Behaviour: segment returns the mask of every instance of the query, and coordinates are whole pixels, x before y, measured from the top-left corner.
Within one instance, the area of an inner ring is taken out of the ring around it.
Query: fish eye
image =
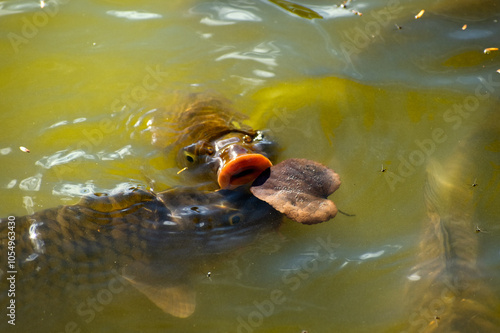
[[[246,143],[251,143],[253,140],[251,136],[249,135],[244,135],[243,137],[243,141]]]
[[[262,141],[264,138],[264,136],[262,132],[260,131],[256,131],[256,135],[253,140],[256,141]]]
[[[210,156],[214,154],[214,150],[213,147],[209,146],[207,147],[206,148],[206,154],[210,155]]]
[[[229,217],[229,223],[230,225],[234,225],[240,223],[242,219],[242,214],[238,213],[234,214]]]

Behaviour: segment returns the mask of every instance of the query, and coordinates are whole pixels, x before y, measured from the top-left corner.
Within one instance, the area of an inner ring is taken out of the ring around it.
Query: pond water
[[[448,233],[465,236],[471,249],[466,256],[482,275],[466,280],[480,289],[475,300],[500,315],[500,214],[499,137],[500,57],[499,46],[500,6],[497,1],[448,0],[434,1],[350,1],[345,7],[322,0],[299,2],[323,17],[308,20],[266,0],[212,1],[180,1],[51,0],[47,1],[0,1],[0,161],[0,216],[22,215],[63,204],[74,204],[84,193],[117,191],[135,185],[159,191],[184,183],[175,164],[150,143],[149,123],[156,113],[174,100],[176,92],[216,91],[232,101],[235,108],[248,115],[251,126],[269,129],[279,146],[279,160],[295,157],[312,159],[333,168],[342,178],[342,186],[332,197],[339,209],[354,216],[338,215],[334,220],[310,227],[286,220],[278,233],[270,234],[211,267],[210,275],[195,276],[198,308],[190,318],[179,319],[165,314],[131,287],[118,294],[90,318],[72,311],[60,318],[60,327],[44,327],[44,318],[51,310],[40,311],[40,318],[16,318],[40,324],[39,331],[100,332],[388,332],[421,331],[446,319],[450,305],[433,289],[417,283],[434,272],[423,269],[416,276],[411,267],[433,259],[424,255],[433,208],[445,219],[450,217],[461,220]],[[444,248],[460,246],[460,242],[441,240]],[[466,323],[482,312],[462,314]],[[436,301],[420,304],[418,295]],[[3,314],[0,326],[11,329]],[[486,332],[495,326],[481,326],[478,330]],[[20,146],[28,147],[30,153],[21,152]],[[407,301],[416,295],[416,303]],[[422,17],[414,18],[424,8]]]

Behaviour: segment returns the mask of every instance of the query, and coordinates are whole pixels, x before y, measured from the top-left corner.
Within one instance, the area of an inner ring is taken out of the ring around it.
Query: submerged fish
[[[425,200],[427,212],[417,258],[418,263],[410,270],[407,297],[410,301],[411,310],[404,332],[497,332],[500,328],[500,306],[499,295],[495,295],[488,285],[489,277],[484,275],[480,263],[480,239],[486,236],[478,233],[476,212],[478,195],[475,181],[468,182],[467,178],[474,179],[474,172],[491,168],[485,158],[486,150],[481,149],[499,138],[497,130],[485,124],[478,133],[461,141],[459,146],[444,163],[432,161],[427,168],[428,179],[425,190]],[[489,155],[491,161],[500,162],[498,152],[494,152]],[[498,121],[492,121],[490,125],[497,126]],[[487,175],[484,170],[481,175],[486,179]]]
[[[261,173],[272,165],[271,160],[274,156],[275,145],[268,139],[263,131],[257,131],[242,123],[247,118],[242,114],[238,113],[231,109],[229,102],[222,98],[204,94],[193,94],[187,97],[187,102],[177,103],[176,110],[170,110],[154,121],[152,142],[158,146],[169,146],[169,150],[177,153],[176,157],[177,163],[181,171],[200,178],[214,180],[219,184],[220,188],[231,189],[253,182]]]
[[[337,212],[335,205],[326,198],[341,185],[338,175],[319,163],[301,159],[288,159],[273,167],[271,161],[273,144],[263,137],[263,133],[238,124],[244,117],[232,111],[218,98],[195,95],[187,106],[167,121],[168,130],[157,128],[153,131],[153,140],[162,141],[161,132],[177,137],[172,147],[179,150],[177,157],[178,163],[192,174],[217,181],[222,189],[210,192],[191,188],[179,188],[157,193],[134,188],[117,195],[96,194],[82,198],[79,204],[48,209],[29,216],[0,219],[0,253],[6,253],[14,246],[15,257],[2,256],[0,260],[0,306],[5,310],[12,300],[9,278],[13,274],[16,310],[19,317],[36,319],[32,327],[30,321],[22,320],[23,327],[36,328],[39,321],[61,324],[59,320],[60,311],[72,312],[82,316],[86,313],[84,300],[94,296],[99,288],[112,282],[132,285],[166,313],[182,318],[190,316],[196,308],[195,293],[190,283],[190,277],[221,255],[226,255],[249,242],[262,232],[276,229],[282,221],[282,213],[300,223],[309,224],[322,222],[333,218]],[[51,310],[42,313],[40,306]]]
[[[60,324],[59,317],[65,310],[83,316],[89,314],[87,300],[102,292],[97,290],[105,285],[110,290],[118,285],[132,285],[166,313],[182,318],[190,316],[196,309],[196,296],[189,279],[222,255],[227,255],[264,232],[276,229],[282,221],[282,214],[270,205],[277,206],[286,216],[300,216],[297,221],[306,224],[318,223],[333,217],[337,211],[333,203],[325,198],[341,185],[337,174],[318,163],[306,160],[291,159],[276,165],[277,171],[260,178],[256,188],[259,196],[271,204],[256,198],[246,187],[235,190],[201,191],[191,188],[179,188],[157,193],[134,188],[116,195],[96,194],[83,197],[78,204],[43,210],[29,216],[17,217],[12,216],[0,220],[0,253],[16,252],[10,257],[5,255],[0,258],[0,305],[4,310],[14,298],[20,327],[37,327],[37,322]],[[40,306],[52,309],[49,313],[40,313]],[[13,288],[9,279],[12,275],[15,281]],[[24,318],[34,318],[33,322]]]
[[[165,312],[178,317],[187,317],[195,311],[195,294],[189,283],[189,276],[197,271],[213,258],[242,246],[261,232],[276,229],[281,221],[281,214],[266,203],[254,197],[248,192],[224,190],[213,192],[203,192],[190,189],[175,189],[156,194],[138,189],[131,189],[127,192],[115,196],[95,195],[84,197],[78,204],[49,209],[27,216],[0,220],[0,290],[0,303],[4,313],[10,298],[8,294],[9,286],[7,266],[9,220],[15,221],[15,260],[9,271],[15,271],[15,300],[17,307],[18,323],[27,322],[27,318],[49,321],[40,313],[40,305],[47,306],[66,302],[71,310],[78,313],[77,304],[89,296],[95,296],[95,289],[117,276],[123,281],[127,280]]]

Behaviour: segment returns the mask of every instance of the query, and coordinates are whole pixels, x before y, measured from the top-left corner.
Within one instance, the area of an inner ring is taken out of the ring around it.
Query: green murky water
[[[267,1],[61,1],[31,1],[0,1],[0,162],[0,216],[22,215],[58,205],[76,203],[81,195],[139,185],[159,190],[182,183],[173,164],[151,145],[148,124],[157,110],[168,105],[176,91],[217,91],[233,101],[236,108],[250,115],[250,123],[257,128],[269,128],[281,147],[279,159],[302,157],[322,162],[340,174],[343,184],[333,198],[340,209],[356,217],[340,216],[322,225],[304,226],[286,220],[278,235],[273,233],[214,267],[210,276],[195,277],[199,304],[194,316],[179,320],[163,313],[131,287],[113,295],[112,301],[83,313],[74,311],[60,318],[61,327],[43,327],[44,317],[53,315],[50,309],[41,309],[39,318],[16,318],[20,321],[40,322],[40,331],[97,332],[302,332],[398,332],[423,327],[419,320],[432,321],[432,308],[407,304],[408,295],[427,291],[411,284],[410,269],[417,263],[428,210],[424,200],[430,160],[448,166],[456,158],[460,184],[451,184],[472,193],[474,204],[467,224],[479,245],[471,257],[476,258],[483,277],[472,282],[489,289],[491,298],[500,297],[499,152],[500,53],[483,49],[499,47],[500,7],[496,1],[388,1],[352,1],[344,9],[328,1],[300,2],[324,17],[308,21]],[[464,145],[469,155],[458,158],[455,151]],[[448,211],[460,210],[459,203],[451,202]],[[0,327],[11,328],[2,314]],[[21,152],[19,146],[30,148],[30,154]],[[414,18],[424,8],[423,17]]]

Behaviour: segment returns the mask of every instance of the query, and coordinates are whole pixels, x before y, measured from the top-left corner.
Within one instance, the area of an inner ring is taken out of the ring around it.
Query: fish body
[[[160,146],[166,146],[166,142],[170,142],[169,150],[176,152],[176,161],[181,171],[195,178],[216,181],[221,188],[233,189],[239,186],[251,183],[255,179],[265,170],[271,166],[276,146],[267,136],[266,131],[257,131],[244,124],[245,116],[233,110],[225,99],[205,94],[193,94],[187,97],[187,102],[179,103],[180,107],[161,116],[159,120],[154,121],[152,142]]]
[[[486,168],[483,147],[487,147],[491,140],[497,140],[496,121],[482,125],[481,130],[461,141],[458,147],[443,161],[431,161],[427,168],[427,182],[424,194],[427,216],[423,223],[423,229],[417,257],[417,263],[408,274],[407,298],[410,302],[410,313],[405,332],[494,332],[500,329],[500,302],[488,284],[488,278],[481,269],[481,238],[487,235],[477,232],[478,221],[475,213],[477,208],[478,194],[475,183],[466,179],[474,179],[474,172]],[[488,156],[499,165],[498,153],[493,153]],[[482,172],[483,177],[488,176]]]
[[[17,289],[15,297],[19,317],[41,319],[40,306],[54,303],[67,305],[70,310],[77,311],[71,300],[80,301],[92,296],[112,279],[118,278],[137,288],[165,312],[180,317],[188,317],[195,309],[195,297],[189,281],[190,275],[198,273],[208,262],[243,245],[260,233],[278,228],[282,216],[266,203],[257,199],[247,192],[224,190],[212,192],[204,192],[193,189],[174,189],[156,194],[135,188],[123,193],[111,196],[101,194],[84,197],[78,204],[44,210],[31,215],[0,220],[0,254],[8,253],[8,220],[15,220],[15,264]],[[0,258],[0,303],[4,312],[9,301],[7,273],[4,269],[8,264],[6,254]]]
[[[97,295],[114,281],[133,286],[164,312],[180,318],[189,317],[196,309],[196,296],[189,279],[219,257],[230,253],[252,240],[260,233],[276,229],[282,221],[281,212],[298,222],[308,224],[323,222],[334,217],[337,211],[334,204],[326,198],[340,186],[338,175],[326,167],[313,161],[294,159],[285,160],[276,166],[281,172],[273,172],[271,159],[274,153],[274,143],[264,136],[264,132],[256,131],[240,123],[245,117],[233,111],[224,100],[195,94],[177,113],[165,118],[165,127],[156,126],[153,131],[153,142],[164,141],[166,135],[172,143],[170,149],[177,152],[178,166],[188,175],[216,181],[221,189],[214,191],[202,191],[198,188],[177,188],[158,193],[133,188],[117,195],[97,194],[83,197],[78,204],[47,209],[28,216],[0,219],[0,253],[6,252],[10,247],[9,230],[11,220],[15,220],[15,259],[11,264],[4,255],[0,260],[0,307],[5,309],[10,300],[8,274],[3,268],[9,264],[16,273],[18,314],[23,317],[36,319],[28,330],[37,329],[37,322],[61,324],[58,313],[67,311],[82,315],[81,300]],[[250,191],[258,177],[261,190],[256,198]],[[51,310],[41,313],[40,305]],[[22,326],[33,322],[23,321]]]

